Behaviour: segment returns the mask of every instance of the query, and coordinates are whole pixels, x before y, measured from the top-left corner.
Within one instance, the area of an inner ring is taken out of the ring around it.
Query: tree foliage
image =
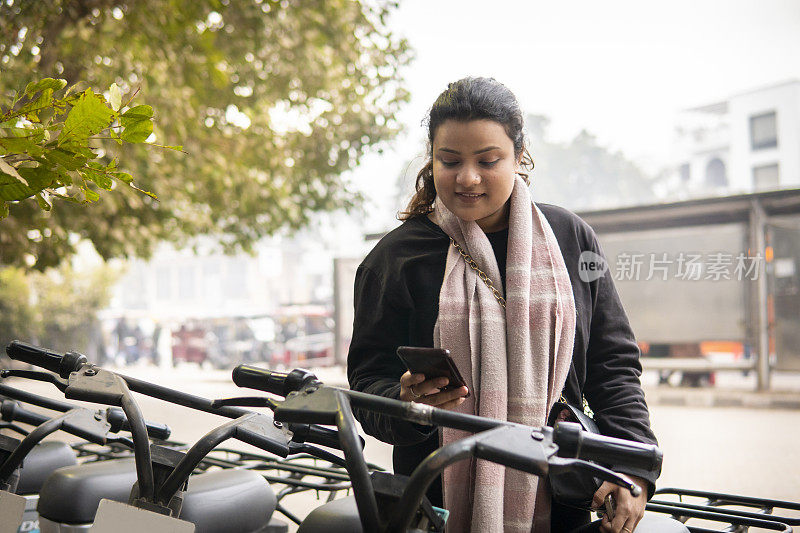
[[[122,187],[119,194],[105,195],[90,211],[66,202],[47,213],[26,201],[10,205],[10,216],[0,222],[3,264],[32,265],[39,269],[54,265],[74,251],[76,235],[91,240],[102,258],[148,254],[160,239],[183,243],[194,234],[215,234],[226,250],[248,249],[256,239],[284,228],[300,228],[314,211],[351,207],[359,201],[341,175],[355,166],[365,151],[394,135],[399,128],[394,116],[407,97],[399,72],[411,58],[406,42],[389,32],[385,21],[394,4],[343,0],[312,0],[299,4],[287,1],[247,0],[44,0],[33,2],[14,0],[0,3],[0,93],[9,97],[17,84],[34,76],[66,79],[70,84],[81,80],[96,88],[117,84],[124,94],[140,89],[157,112],[154,136],[160,144],[182,144],[187,155],[107,142],[103,147],[108,160],[122,160],[141,188],[158,192],[159,203]]]
[[[39,207],[48,212],[51,208],[51,198],[58,198],[77,203],[91,203],[100,199],[97,189],[110,190],[119,182],[138,190],[131,175],[117,168],[117,161],[104,159],[103,152],[93,147],[99,135],[114,139],[120,145],[125,142],[143,143],[153,132],[152,107],[145,105],[130,106],[130,100],[123,105],[120,88],[113,83],[109,90],[109,101],[89,88],[81,92],[74,91],[74,86],[61,95],[67,81],[46,78],[28,84],[24,91],[17,93],[6,110],[0,105],[0,220],[9,214],[9,202],[16,202],[35,197]],[[151,192],[139,191],[155,198]],[[6,240],[0,236],[0,244]]]
[[[0,268],[0,346],[4,347],[11,341],[17,339],[62,351],[77,350],[86,353],[96,349],[92,337],[100,331],[97,322],[97,312],[109,304],[111,286],[120,273],[108,265],[102,265],[90,270],[76,271],[66,262],[57,268],[49,269],[46,273],[30,272],[14,267]]]

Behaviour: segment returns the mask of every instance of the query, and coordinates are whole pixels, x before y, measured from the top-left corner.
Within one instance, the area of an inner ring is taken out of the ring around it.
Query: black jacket
[[[449,238],[440,228],[426,217],[417,217],[408,220],[382,238],[358,268],[356,276],[354,330],[348,357],[348,377],[351,389],[398,399],[400,390],[399,378],[407,370],[394,352],[401,345],[433,347],[433,327],[437,319],[439,294],[444,274]],[[649,414],[639,380],[641,372],[638,347],[609,272],[595,281],[583,282],[579,275],[579,258],[582,252],[589,251],[602,255],[595,233],[582,219],[567,210],[547,204],[537,204],[550,224],[561,249],[572,285],[577,315],[573,358],[564,389],[564,397],[573,405],[580,406],[583,394],[593,410],[600,430],[605,435],[654,444],[656,440],[649,423]],[[395,446],[393,455],[395,472],[407,475],[432,451],[438,447],[438,432],[435,427],[422,426],[373,413],[356,412],[356,416],[368,434]],[[621,472],[639,476],[650,481],[650,494],[654,489],[656,475],[620,468]],[[440,486],[434,486],[428,495],[434,503],[441,501]]]

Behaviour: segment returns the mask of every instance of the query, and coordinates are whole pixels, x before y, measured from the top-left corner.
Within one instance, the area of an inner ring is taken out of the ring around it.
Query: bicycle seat
[[[363,532],[354,496],[350,496],[335,500],[317,507],[307,515],[299,527],[298,533],[316,533],[320,532],[331,533],[359,533]]]
[[[260,532],[267,526],[277,505],[277,499],[268,482],[257,471],[238,470],[219,470],[190,477],[179,518],[196,524],[195,533]]]
[[[269,522],[277,504],[276,496],[266,480],[256,472],[245,470],[219,470],[190,477],[188,490],[184,495],[180,518],[196,524],[196,533],[244,533],[269,530],[277,521]],[[62,524],[87,524],[93,522],[100,500],[105,499],[127,502],[132,487],[136,480],[134,459],[122,459],[65,467],[54,472],[45,482],[40,493],[38,511],[41,519]]]
[[[92,523],[100,500],[104,498],[127,503],[132,487],[136,480],[134,459],[129,459],[109,460],[64,467],[57,470],[48,477],[41,488],[38,509],[40,517],[57,523],[74,524]]]
[[[38,494],[47,477],[58,468],[77,464],[76,452],[68,444],[58,441],[48,441],[35,446],[24,460],[16,493],[22,495]]]

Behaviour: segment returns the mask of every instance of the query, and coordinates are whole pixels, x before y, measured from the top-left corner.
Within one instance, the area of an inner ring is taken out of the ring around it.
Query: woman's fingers
[[[463,396],[447,402],[446,403],[437,405],[436,407],[443,409],[452,409],[463,403],[465,399]]]
[[[591,505],[592,509],[599,510],[604,509],[605,499],[608,494],[612,492],[614,485],[605,481],[599,488],[594,495]]]
[[[460,387],[456,389],[434,393],[427,396],[421,400],[425,403],[436,407],[448,409],[459,405],[468,392],[466,387]]]
[[[401,389],[399,399],[403,401],[412,401],[422,403],[441,408],[450,409],[462,403],[463,397],[467,395],[468,391],[466,387],[460,387],[456,389],[445,391],[440,390],[449,383],[449,379],[445,377],[434,378],[426,380],[424,374],[412,374],[407,371],[400,378]]]
[[[600,531],[606,533],[632,533],[643,516],[646,503],[646,490],[638,497],[632,496],[629,490],[604,482],[598,493],[602,491],[608,484],[612,487],[611,491],[614,495],[616,503],[615,509],[613,517],[609,519],[608,515],[604,516],[600,526]],[[631,476],[634,482],[643,487],[646,486],[645,482]]]
[[[439,388],[443,386],[442,383],[446,384],[448,380],[445,378],[441,378],[426,380],[424,374],[412,374],[408,371],[400,377],[401,390],[400,393],[400,400],[405,401],[414,401],[421,402],[431,394],[439,391]]]
[[[401,377],[400,380],[401,386],[409,387],[416,384],[422,383],[425,379],[425,375],[420,373],[414,374],[410,373],[410,371],[406,371]]]

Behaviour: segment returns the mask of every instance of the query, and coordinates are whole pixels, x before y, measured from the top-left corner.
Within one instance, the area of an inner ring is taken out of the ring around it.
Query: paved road
[[[656,404],[651,406],[653,427],[659,438],[665,457],[660,487],[676,486],[800,501],[800,410],[729,407],[699,407]],[[190,393],[212,398],[250,394],[230,383],[229,373],[203,370],[191,366],[161,373],[151,368],[135,368],[124,370],[129,374]],[[168,423],[173,428],[173,439],[189,442],[194,441],[213,427],[225,421],[219,417],[194,411],[136,395],[147,418]],[[366,455],[368,460],[387,467],[391,465],[391,447],[369,438]],[[59,392],[52,386],[37,382],[16,381],[11,384],[58,399]],[[286,506],[303,517],[315,504],[306,496],[293,496]]]

